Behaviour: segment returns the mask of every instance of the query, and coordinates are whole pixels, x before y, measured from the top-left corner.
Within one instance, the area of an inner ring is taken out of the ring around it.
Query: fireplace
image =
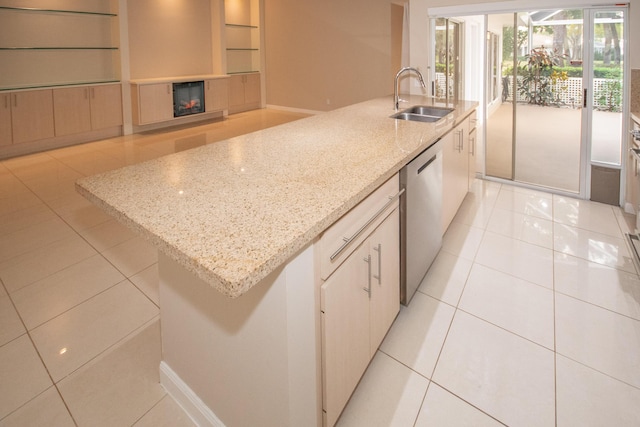
[[[204,91],[204,81],[196,81],[192,82],[173,83],[173,95],[174,117],[180,117],[188,115],[201,113],[205,112]]]

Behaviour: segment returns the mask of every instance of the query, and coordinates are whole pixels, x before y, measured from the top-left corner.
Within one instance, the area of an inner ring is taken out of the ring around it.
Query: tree
[[[567,37],[567,30],[566,25],[555,25],[552,30],[553,36],[553,50],[562,54],[565,54],[565,41]],[[566,11],[562,10],[557,13],[554,17],[560,20],[564,20],[568,17]],[[557,65],[562,67],[566,65],[565,64],[564,56],[558,57],[558,63]]]

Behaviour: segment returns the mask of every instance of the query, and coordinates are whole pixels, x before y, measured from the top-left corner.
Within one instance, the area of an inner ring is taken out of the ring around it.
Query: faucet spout
[[[398,86],[400,77],[403,73],[411,71],[415,72],[422,87],[426,89],[426,85],[422,73],[417,69],[413,67],[403,67],[396,75],[394,85],[394,109],[397,111],[399,108],[399,101],[400,103],[399,94],[399,88]]]

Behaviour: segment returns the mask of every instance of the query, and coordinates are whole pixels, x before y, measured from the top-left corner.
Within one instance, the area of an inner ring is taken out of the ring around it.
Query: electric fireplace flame
[[[179,117],[206,112],[205,111],[204,94],[204,81],[197,81],[193,82],[189,82],[173,83],[173,95],[174,117]]]

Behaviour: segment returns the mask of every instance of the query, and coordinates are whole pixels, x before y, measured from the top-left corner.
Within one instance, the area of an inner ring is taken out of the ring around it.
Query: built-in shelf
[[[250,25],[238,24],[234,24],[226,23],[225,26],[230,27],[242,28],[246,28],[257,29],[258,27],[259,26]]]
[[[244,74],[260,73],[259,72],[261,71],[257,70],[248,70],[246,71],[234,71],[226,73],[229,75]]]
[[[0,61],[3,65],[3,72],[0,90],[5,91],[120,82],[120,53],[116,1],[102,2],[100,6],[86,6],[81,2],[56,2],[55,6],[50,2],[41,0],[28,2],[34,7],[0,6]],[[77,4],[80,10],[70,10]]]
[[[60,87],[75,86],[92,85],[107,84],[120,83],[120,80],[109,79],[107,80],[96,80],[80,82],[64,82],[48,84],[21,85],[19,86],[8,86],[0,87],[0,92],[15,91],[22,90],[51,88]]]
[[[29,50],[118,50],[118,47],[74,47],[68,46],[70,47],[0,47],[0,50],[22,50],[20,51]]]
[[[0,10],[7,10],[22,11],[44,13],[54,13],[77,14],[92,15],[101,16],[112,17],[116,17],[119,15],[112,13],[100,12],[82,11],[66,10],[50,9],[38,8],[18,7],[14,7],[0,6]]]

